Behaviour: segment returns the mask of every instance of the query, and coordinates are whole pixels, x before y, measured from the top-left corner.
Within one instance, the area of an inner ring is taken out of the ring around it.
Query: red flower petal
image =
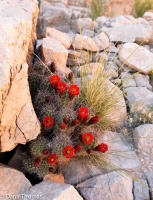
[[[77,145],[74,147],[75,151],[75,152],[79,153],[82,149],[83,147],[81,145]]]
[[[74,155],[75,149],[71,146],[70,145],[66,146],[63,150],[63,155],[67,158],[72,158]]]
[[[64,117],[63,121],[66,125],[69,121],[69,118],[68,117]]]
[[[43,123],[45,127],[52,127],[53,123],[54,123],[54,119],[52,117],[46,116],[45,116],[43,120]]]
[[[50,154],[48,157],[48,163],[51,165],[53,165],[57,163],[58,161],[58,156],[55,154]]]
[[[99,122],[100,118],[99,116],[94,116],[96,117],[92,117],[89,121],[89,124],[94,124]]]
[[[61,129],[65,129],[67,125],[63,122],[61,124],[60,122],[60,127]]]
[[[37,167],[39,166],[40,160],[41,159],[36,159],[34,163],[34,166]]]
[[[74,96],[79,94],[79,87],[76,85],[71,85],[69,88],[69,93],[70,97],[74,97]]]
[[[46,155],[50,152],[46,149],[45,149],[41,152],[45,155]]]
[[[84,122],[88,120],[88,109],[84,107],[80,107],[78,110],[78,119]]]
[[[86,145],[88,145],[92,144],[93,140],[93,135],[90,133],[84,133],[82,136],[82,142]]]
[[[58,75],[54,75],[50,77],[50,82],[53,87],[56,87],[60,81],[60,77]]]
[[[103,143],[99,145],[96,147],[97,150],[103,153],[107,152],[108,150],[108,145]]]
[[[67,85],[63,82],[60,82],[57,86],[57,88],[60,93],[64,93],[67,89]]]

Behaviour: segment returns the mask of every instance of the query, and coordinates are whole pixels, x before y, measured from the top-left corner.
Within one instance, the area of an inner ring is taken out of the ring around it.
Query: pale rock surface
[[[99,143],[104,143],[108,145],[109,150],[114,152],[114,154],[108,154],[106,152],[106,159],[108,163],[108,168],[111,172],[112,169],[123,169],[130,170],[139,168],[139,165],[140,163],[135,151],[134,151],[130,145],[123,136],[122,134],[116,132],[106,131],[101,135],[100,135],[98,139]]]
[[[65,76],[70,75],[68,74],[72,71],[70,69],[66,67],[67,60],[68,56],[68,51],[61,43],[56,40],[49,37],[45,37],[47,38],[43,38],[42,47],[42,55],[43,59],[46,64],[51,64],[53,61],[56,65],[56,71],[62,75]]]
[[[153,150],[152,148],[153,146],[153,135],[152,137],[153,131],[153,124],[143,124],[145,125],[141,125],[135,128],[135,130],[133,132],[135,144],[139,152],[147,152]]]
[[[109,43],[109,39],[108,36],[104,33],[102,32],[99,34],[94,38],[95,42],[97,45],[99,49],[99,50],[103,50],[109,47],[110,41]]]
[[[81,49],[81,50],[83,49],[95,52],[99,50],[98,46],[97,45],[93,39],[87,36],[83,36],[78,34],[77,33],[72,43],[74,49]]]
[[[77,186],[78,191],[79,190],[81,194],[85,199],[86,200],[133,200],[132,189],[133,184],[132,183],[132,179],[124,174],[122,171],[116,171],[118,172],[113,172],[107,173],[103,175],[97,176],[87,180],[84,182],[78,185]]]
[[[131,73],[126,72],[122,72],[121,75],[122,82],[123,88],[132,87],[136,87],[136,83],[134,79],[134,75],[129,74]]]
[[[147,20],[149,20],[147,21],[153,20],[153,12],[150,12],[148,11],[144,13],[143,17]]]
[[[72,11],[63,3],[62,2],[60,3],[57,2],[53,3],[49,1],[45,0],[41,0],[40,3],[39,21],[38,26],[38,37],[40,37],[45,36],[45,32],[47,27],[49,26],[53,28],[55,28],[60,31],[67,32],[70,30],[70,24],[72,13]]]
[[[135,43],[125,43],[121,48],[119,52],[119,57],[121,61],[129,67],[141,72],[145,73],[143,74],[148,74],[152,71],[153,67],[153,53],[150,52],[150,51],[143,47],[138,45]]]
[[[108,28],[102,28],[102,31],[106,32],[108,34],[110,41],[115,42],[127,42],[148,43],[150,41],[152,34],[152,27],[150,25],[144,24],[128,24],[130,25],[116,26],[118,27]]]
[[[70,48],[71,44],[71,40],[68,34],[57,30],[54,28],[47,27],[46,30],[46,37],[51,37],[51,38],[56,40],[60,42],[66,49]]]
[[[149,82],[149,76],[147,75],[139,74],[135,74],[134,77],[135,83],[136,81],[136,86],[139,87],[145,87],[150,90],[152,90],[152,87],[150,83]]]
[[[16,0],[14,1],[10,0],[6,1],[2,0],[0,3],[0,25],[1,29],[0,36],[0,146],[2,152],[9,151],[16,147],[18,143],[25,144],[27,141],[35,139],[40,132],[40,125],[34,111],[31,101],[28,82],[28,66],[25,62],[30,62],[30,54],[33,50],[33,43],[36,38],[35,30],[37,21],[38,9],[38,2],[35,0],[22,0],[24,1]]]
[[[73,30],[78,33],[81,33],[83,29],[92,30],[94,30],[95,24],[92,20],[91,18],[81,18],[77,19],[71,21],[71,26],[72,30]]]
[[[44,181],[30,188],[25,194],[27,195],[36,196],[36,198],[34,199],[41,200],[83,200],[83,199],[76,190],[73,186],[67,184],[63,184],[49,181]]]
[[[152,107],[153,103],[153,92],[144,87],[129,87],[125,89],[126,94],[127,92],[127,97],[129,104],[131,112],[133,112],[135,110],[135,106],[136,106],[138,110],[139,110],[143,109],[143,107],[148,107],[148,108]]]
[[[148,190],[149,188],[146,180],[142,179],[139,179],[139,182],[134,181],[133,186],[133,192],[134,200],[146,200],[150,199],[149,190]]]
[[[29,181],[24,175],[22,172],[16,170],[0,164],[0,200],[2,196],[3,197],[2,200],[7,199],[7,196],[4,195],[14,195],[19,196],[17,195],[23,194],[31,187],[31,183]]]
[[[85,51],[81,51],[77,50],[78,51],[70,49],[69,51],[68,49],[68,54],[67,65],[70,66],[78,66],[86,63],[91,61],[92,59],[92,57],[88,55],[89,54]]]

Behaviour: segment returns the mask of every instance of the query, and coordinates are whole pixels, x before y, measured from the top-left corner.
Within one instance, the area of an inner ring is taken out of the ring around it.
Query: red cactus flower
[[[51,165],[53,165],[57,163],[58,161],[58,156],[55,154],[50,154],[48,157],[48,163]]]
[[[79,87],[76,85],[71,85],[69,88],[69,94],[71,100],[74,96],[75,96],[79,94]]]
[[[103,143],[99,145],[96,147],[97,150],[103,153],[107,152],[108,150],[108,145]]]
[[[41,152],[45,155],[47,155],[49,153],[48,149],[45,149]]]
[[[57,87],[58,91],[62,94],[67,90],[67,86],[64,82],[60,82]]]
[[[58,75],[54,75],[50,77],[50,82],[53,87],[55,87],[59,84],[60,80],[60,77]]]
[[[45,128],[48,127],[52,127],[53,123],[54,123],[54,119],[52,117],[46,116],[45,116],[43,120],[43,125],[44,123]]]
[[[88,149],[87,152],[90,156],[91,155],[94,153],[93,149]]]
[[[100,118],[99,116],[95,116],[93,117],[89,120],[89,124],[94,124],[99,122]]]
[[[64,117],[63,121],[66,125],[69,121],[69,118],[68,117]]]
[[[51,97],[50,96],[46,96],[45,99],[47,103],[49,103],[51,99]]]
[[[81,145],[77,145],[74,147],[75,151],[75,152],[79,153],[82,149],[83,147]]]
[[[53,61],[49,67],[52,73],[54,73],[56,70],[56,66],[54,62]]]
[[[79,124],[81,122],[77,119],[75,119],[72,121],[72,125],[75,126]]]
[[[61,129],[65,129],[67,125],[63,122],[61,124],[60,122],[60,127]]]
[[[38,167],[40,163],[40,159],[36,159],[34,163],[34,166],[37,167]]]
[[[50,167],[49,170],[50,173],[53,173],[55,171],[53,167]]]
[[[66,146],[63,150],[63,155],[67,158],[72,158],[74,155],[75,149],[71,146],[70,145]]]
[[[84,133],[82,136],[82,142],[86,145],[88,145],[92,144],[93,140],[93,135],[90,133]]]
[[[78,119],[82,121],[83,122],[87,121],[88,119],[88,109],[84,107],[80,107],[78,110]]]

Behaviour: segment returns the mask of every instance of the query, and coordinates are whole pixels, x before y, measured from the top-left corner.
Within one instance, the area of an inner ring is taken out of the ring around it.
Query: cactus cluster
[[[35,87],[39,80],[38,90],[35,89],[33,99],[36,111],[39,119],[42,124],[42,132],[40,136],[29,144],[29,159],[24,160],[23,163],[24,169],[30,173],[35,174],[39,177],[42,178],[49,173],[58,173],[62,165],[68,164],[71,159],[75,158],[82,159],[87,158],[91,160],[107,152],[108,150],[108,145],[103,143],[99,144],[97,139],[99,131],[95,129],[100,119],[100,116],[95,116],[91,110],[79,96],[80,91],[79,87],[75,83],[71,82],[64,78],[52,73],[51,74],[39,66],[38,67],[34,66],[33,70],[30,75],[31,77],[32,83]],[[36,83],[33,82],[32,77],[35,77]],[[37,75],[38,80],[36,78]]]

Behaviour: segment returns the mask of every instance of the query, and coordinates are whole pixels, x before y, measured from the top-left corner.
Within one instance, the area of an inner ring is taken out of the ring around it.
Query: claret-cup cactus
[[[38,117],[42,124],[42,131],[41,135],[34,141],[30,142],[29,147],[29,159],[23,161],[24,169],[30,173],[35,174],[39,177],[42,178],[49,173],[59,173],[59,172],[63,165],[68,164],[71,159],[86,159],[95,163],[96,158],[98,162],[105,154],[109,153],[109,147],[107,144],[98,142],[99,133],[101,132],[98,125],[101,120],[101,116],[97,114],[99,111],[95,113],[91,106],[86,103],[87,102],[84,98],[78,85],[63,78],[56,74],[50,73],[50,74],[39,65],[38,70],[35,65],[30,75],[32,78],[34,75],[37,83],[36,74],[40,83],[36,92],[35,88],[35,95],[33,98],[33,100]],[[35,84],[33,79],[31,84]],[[43,71],[42,73],[41,68]]]

